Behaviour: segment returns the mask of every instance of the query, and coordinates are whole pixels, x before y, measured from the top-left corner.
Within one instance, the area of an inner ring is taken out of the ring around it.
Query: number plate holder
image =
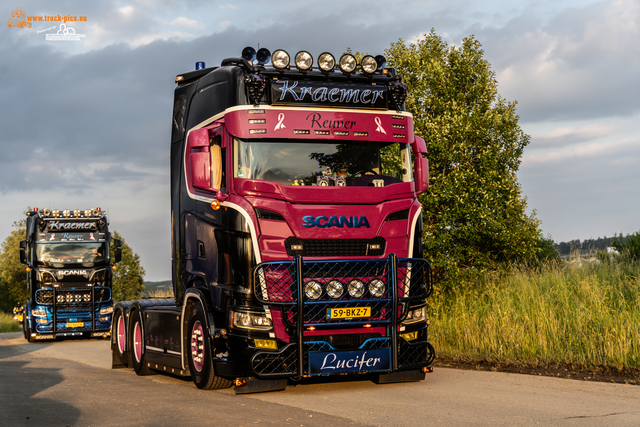
[[[328,308],[326,314],[326,319],[329,320],[339,319],[362,318],[366,318],[371,317],[371,307],[343,307],[339,308]]]
[[[84,322],[71,322],[66,324],[66,327],[69,328],[84,327]]]

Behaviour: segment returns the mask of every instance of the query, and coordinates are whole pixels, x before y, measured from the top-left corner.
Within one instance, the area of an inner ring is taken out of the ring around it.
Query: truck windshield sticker
[[[334,107],[339,106],[364,108],[387,109],[387,87],[378,87],[354,85],[333,85],[325,83],[319,83],[305,82],[304,84],[294,81],[271,81],[272,99],[272,104],[277,105],[295,104],[308,105],[326,104]]]

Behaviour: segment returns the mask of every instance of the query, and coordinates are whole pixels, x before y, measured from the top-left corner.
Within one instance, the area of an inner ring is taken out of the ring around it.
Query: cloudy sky
[[[215,66],[224,58],[238,56],[244,46],[283,48],[291,53],[305,48],[316,56],[325,50],[339,55],[348,48],[378,55],[400,38],[411,43],[433,29],[449,43],[457,46],[465,36],[474,35],[482,44],[487,58],[496,74],[501,96],[510,101],[517,100],[521,127],[533,138],[526,149],[518,176],[530,208],[536,210],[543,231],[557,242],[640,231],[640,199],[637,188],[640,173],[640,0],[531,0],[439,1],[421,0],[291,1],[120,0],[85,1],[15,0],[0,7],[0,17],[8,20],[16,6],[31,16],[86,16],[86,22],[66,23],[79,34],[78,41],[47,41],[47,35],[60,31],[59,22],[36,22],[31,29],[0,27],[0,241],[6,237],[27,206],[56,209],[85,209],[99,206],[108,211],[111,224],[140,256],[149,281],[170,279],[169,140],[171,109],[175,75],[193,69],[196,60]]]

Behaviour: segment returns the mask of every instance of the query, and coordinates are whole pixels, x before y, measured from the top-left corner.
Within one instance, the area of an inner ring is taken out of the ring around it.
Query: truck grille
[[[288,255],[293,256],[322,257],[333,257],[378,256],[383,255],[386,247],[386,242],[384,238],[380,237],[376,237],[372,239],[301,239],[294,237],[290,237],[285,240],[285,245]]]

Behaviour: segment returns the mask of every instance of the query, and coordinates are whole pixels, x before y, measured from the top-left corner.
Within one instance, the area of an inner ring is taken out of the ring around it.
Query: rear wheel
[[[144,338],[142,321],[141,319],[142,313],[139,311],[135,311],[133,315],[131,330],[131,340],[132,362],[135,373],[141,376],[149,375],[153,373],[149,367],[146,360]]]
[[[190,371],[192,379],[198,388],[207,390],[228,388],[232,386],[232,381],[228,379],[220,377],[215,374],[212,359],[212,354],[209,336],[206,326],[204,311],[199,303],[191,307],[187,332],[189,338],[187,351]]]

